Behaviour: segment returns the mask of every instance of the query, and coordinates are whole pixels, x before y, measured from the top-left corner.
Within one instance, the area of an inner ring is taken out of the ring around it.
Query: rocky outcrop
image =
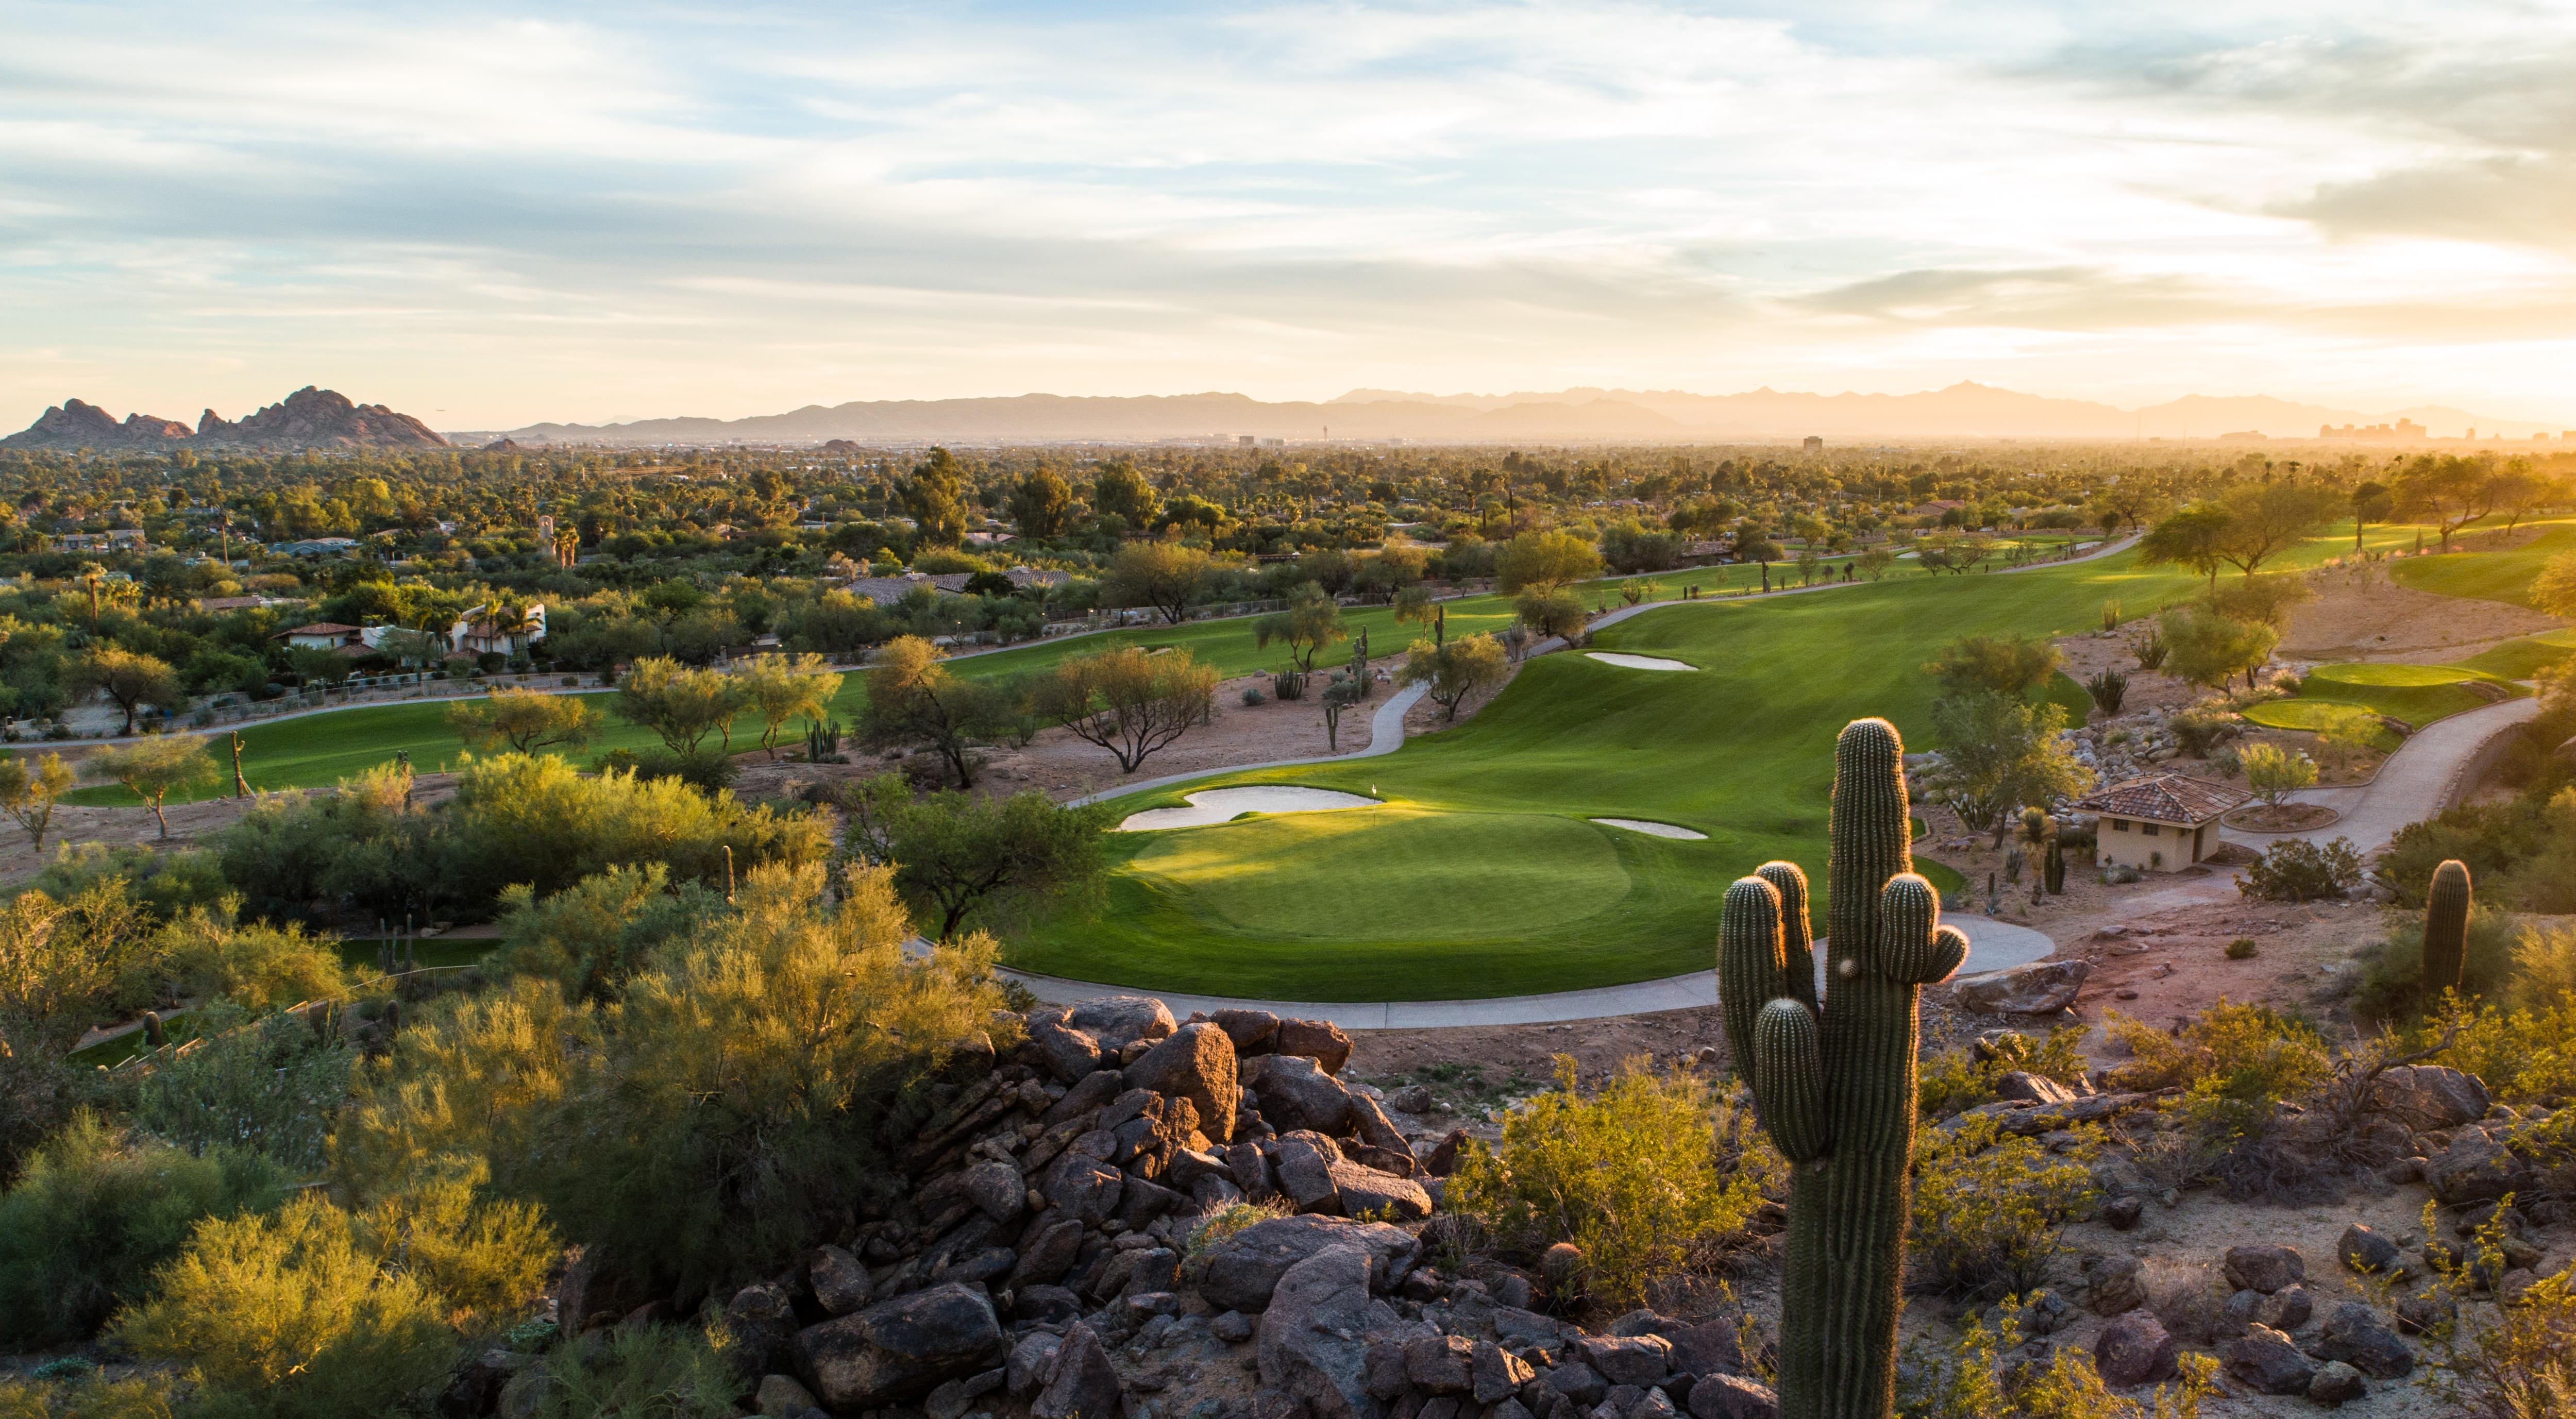
[[[1002,1334],[990,1299],[979,1287],[951,1283],[887,1301],[807,1328],[796,1335],[794,1345],[799,1376],[828,1409],[854,1411],[920,1399],[944,1381],[991,1367],[1003,1361]]]
[[[336,392],[309,386],[236,422],[206,410],[193,430],[184,422],[131,413],[121,424],[99,407],[74,398],[48,410],[26,430],[0,440],[0,447],[66,450],[83,447],[153,449],[214,446],[276,449],[445,448],[449,442],[417,419],[381,405],[361,405]]]
[[[2073,1003],[2091,969],[2085,960],[2034,963],[1962,979],[1952,987],[1953,1001],[1961,1008],[1972,1012],[2042,1015],[2057,1013]]]

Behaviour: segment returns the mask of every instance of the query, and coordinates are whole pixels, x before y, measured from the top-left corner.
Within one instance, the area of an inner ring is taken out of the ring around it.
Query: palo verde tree
[[[219,776],[218,766],[206,752],[207,740],[197,736],[169,735],[143,738],[128,746],[104,746],[93,752],[87,767],[97,776],[123,785],[152,809],[159,827],[159,836],[166,841],[168,832],[162,805],[170,793],[210,782]]]
[[[15,754],[0,759],[0,812],[4,812],[28,834],[31,847],[39,852],[49,830],[52,813],[61,795],[72,788],[78,775],[57,754],[49,754],[37,762]]]
[[[69,678],[76,694],[94,690],[105,694],[124,714],[123,733],[133,734],[137,713],[144,705],[172,709],[185,705],[186,692],[177,671],[157,657],[105,644],[74,665]]]
[[[1602,568],[1601,554],[1593,544],[1568,532],[1526,532],[1516,536],[1499,551],[1496,565],[1501,591],[1508,595],[1534,591],[1544,596],[1559,591],[1573,583],[1597,576]]]
[[[714,670],[688,668],[670,657],[649,657],[637,662],[620,682],[614,708],[619,716],[654,733],[675,755],[694,755],[708,734],[719,734],[728,745],[731,721],[743,705],[741,691],[732,678]]]
[[[1187,610],[1208,575],[1210,561],[1207,552],[1175,542],[1149,541],[1127,544],[1114,556],[1101,585],[1104,603],[1122,607],[1152,607],[1167,623],[1176,624],[1186,618]]]
[[[503,744],[512,752],[527,754],[551,747],[580,748],[597,733],[600,717],[579,697],[494,685],[483,702],[459,702],[446,707],[446,724],[470,747],[484,751]]]
[[[1316,656],[1329,645],[1348,638],[1337,601],[1317,583],[1308,580],[1291,589],[1287,608],[1257,618],[1253,625],[1257,648],[1265,648],[1275,640],[1285,643],[1299,672],[1312,673]]]
[[[1219,673],[1184,649],[1150,653],[1132,645],[1066,659],[1036,679],[1028,694],[1031,708],[1040,718],[1065,727],[1081,739],[1113,752],[1124,774],[1134,774],[1145,759],[1206,719]]]
[[[936,923],[937,939],[950,940],[972,913],[1024,917],[1042,909],[1087,903],[1099,896],[1108,875],[1102,839],[1117,811],[1104,805],[1060,806],[1033,789],[1006,798],[983,798],[947,789],[918,797],[900,775],[889,774],[842,790],[841,801],[848,818],[847,842],[865,862],[890,866],[894,888],[920,920]]]
[[[734,677],[744,701],[763,719],[762,746],[772,760],[776,755],[776,744],[785,723],[799,715],[821,721],[844,680],[840,674],[828,671],[825,657],[811,653],[792,656],[763,655]]]
[[[1444,719],[1454,720],[1460,704],[1469,696],[1502,683],[1509,670],[1504,647],[1490,635],[1475,635],[1445,645],[1419,639],[1411,644],[1397,678],[1401,685],[1426,684],[1428,697],[1444,708]]]
[[[885,645],[865,674],[867,701],[856,727],[857,739],[870,750],[923,745],[940,757],[946,774],[960,789],[971,787],[983,760],[971,750],[974,742],[1007,730],[1016,710],[1008,695],[987,683],[957,678],[942,663],[943,653],[920,636],[903,636]]]

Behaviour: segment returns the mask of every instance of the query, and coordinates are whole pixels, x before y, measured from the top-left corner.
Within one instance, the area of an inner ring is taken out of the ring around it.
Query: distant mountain
[[[339,393],[308,386],[238,421],[227,421],[208,408],[194,429],[182,422],[133,413],[120,423],[102,409],[75,398],[48,409],[27,430],[0,440],[0,447],[64,450],[80,448],[165,450],[178,447],[289,449],[422,448],[449,447],[448,441],[417,419],[381,405],[359,405]]]
[[[2257,431],[2273,439],[2315,439],[2321,426],[2388,424],[2408,418],[2453,438],[2469,429],[2518,439],[2562,426],[2486,417],[2444,407],[2372,413],[2258,397],[2191,396],[2133,411],[2093,401],[2049,398],[1963,381],[1942,390],[1903,394],[1815,394],[1760,389],[1731,396],[1582,387],[1551,393],[1433,395],[1363,387],[1323,403],[1269,403],[1218,391],[1183,396],[1071,397],[1042,394],[989,398],[855,402],[738,419],[670,418],[597,425],[546,423],[489,435],[527,444],[551,441],[619,444],[993,442],[1171,440],[1214,437],[1400,439],[1428,442],[1729,442],[1821,435],[1829,439],[2050,438],[2081,439],[2196,438]]]

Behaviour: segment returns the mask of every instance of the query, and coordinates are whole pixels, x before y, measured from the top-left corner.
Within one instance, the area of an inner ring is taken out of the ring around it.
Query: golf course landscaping
[[[2356,706],[2403,721],[2417,729],[2454,714],[2530,693],[2507,678],[2463,665],[2357,664],[2326,665],[2308,673],[2298,696],[2252,706],[2244,712],[2248,721],[2274,728],[2301,730],[2320,728],[2332,707]]]

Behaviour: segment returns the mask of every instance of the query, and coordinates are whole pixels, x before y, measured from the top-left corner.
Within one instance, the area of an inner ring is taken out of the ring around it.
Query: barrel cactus
[[[1793,863],[1772,862],[1730,886],[1723,903],[1718,969],[1724,1027],[1769,1133],[1793,1166],[1780,1334],[1779,1399],[1786,1419],[1883,1419],[1893,1408],[1897,1326],[1916,1104],[1920,988],[1948,978],[1966,960],[1967,940],[1957,929],[1938,924],[1938,893],[1911,869],[1909,807],[1899,734],[1883,719],[1848,724],[1837,741],[1827,905],[1827,986],[1819,999],[1804,875]]]
[[[2423,935],[2421,985],[2427,998],[2458,988],[2462,982],[2468,918],[2472,900],[2472,884],[2467,866],[2459,860],[2445,860],[2435,869],[2427,894],[2426,918]]]

